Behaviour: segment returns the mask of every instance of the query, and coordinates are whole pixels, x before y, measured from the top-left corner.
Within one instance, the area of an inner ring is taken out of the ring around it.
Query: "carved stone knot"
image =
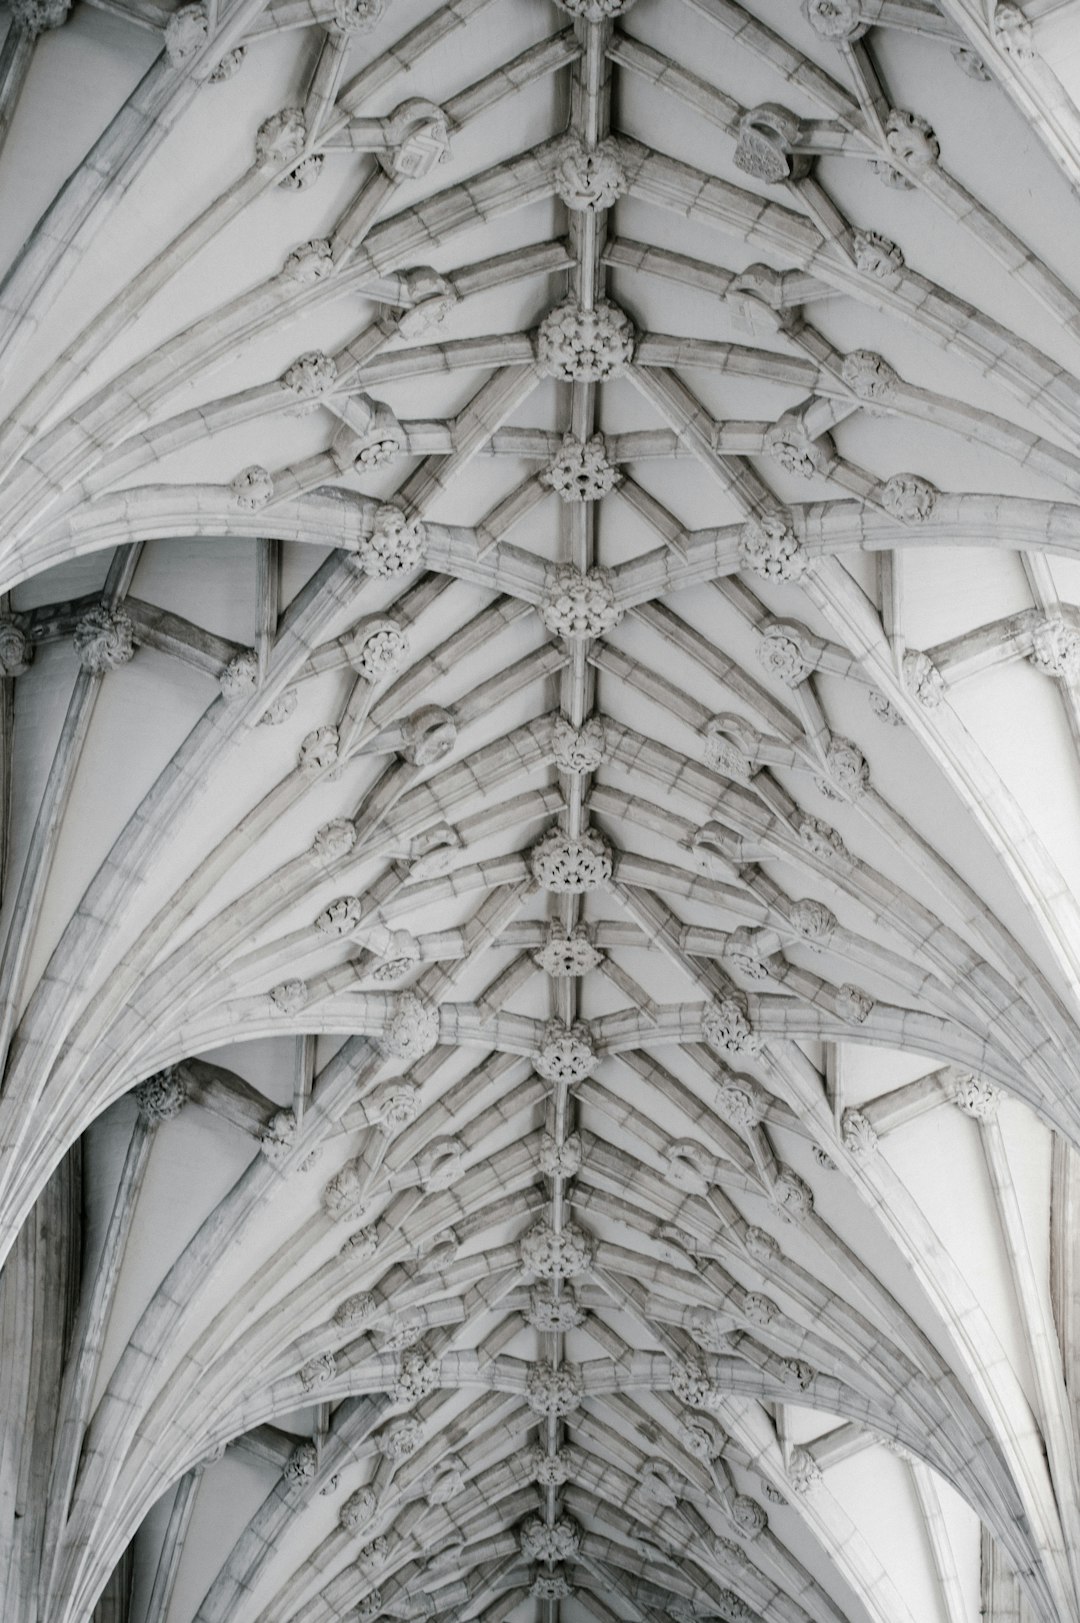
[[[435,764],[453,751],[457,737],[457,725],[450,713],[438,706],[425,706],[408,717],[402,724],[402,740],[401,753],[409,763],[422,768]]]
[[[33,662],[34,646],[19,618],[10,614],[0,614],[0,677],[13,678],[25,673]]]
[[[376,1436],[375,1443],[380,1453],[394,1465],[414,1454],[424,1441],[423,1427],[420,1421],[410,1416],[405,1416],[392,1422]]]
[[[891,477],[882,487],[880,495],[881,506],[894,518],[904,523],[921,523],[929,519],[935,506],[937,491],[930,482],[913,474],[898,474]]]
[[[165,28],[164,39],[165,49],[171,68],[181,69],[198,54],[208,37],[208,17],[205,4],[195,3],[184,5],[170,15]]]
[[[342,1529],[348,1533],[354,1533],[363,1525],[370,1521],[375,1513],[377,1502],[375,1494],[370,1488],[362,1487],[352,1494],[341,1507],[339,1518]]]
[[[841,1119],[841,1134],[844,1147],[857,1159],[867,1159],[875,1153],[879,1146],[878,1135],[868,1117],[860,1110],[850,1108],[845,1110]]]
[[[525,1320],[533,1328],[541,1332],[564,1333],[581,1327],[585,1322],[587,1316],[570,1287],[564,1287],[557,1297],[550,1288],[534,1287],[530,1294],[529,1304],[524,1313]]]
[[[593,891],[607,884],[613,872],[612,852],[607,842],[597,831],[589,829],[576,839],[565,835],[557,828],[549,831],[530,853],[529,862],[533,879],[544,889],[555,894],[579,894]]]
[[[353,847],[357,838],[355,825],[348,819],[336,818],[321,827],[317,832],[311,848],[311,856],[318,861],[332,861],[348,853]]]
[[[393,503],[382,503],[375,510],[370,534],[361,538],[356,553],[357,561],[365,574],[372,577],[392,577],[412,570],[422,561],[424,542],[423,525],[417,517],[409,518],[402,508]]]
[[[740,565],[767,579],[793,581],[800,579],[806,567],[806,554],[787,522],[780,515],[769,514],[748,521],[741,529],[739,541]]]
[[[292,1109],[275,1112],[268,1123],[261,1131],[259,1137],[260,1152],[272,1166],[279,1167],[286,1161],[296,1142],[297,1130],[297,1119]]]
[[[707,1006],[702,1017],[702,1034],[707,1044],[721,1054],[754,1054],[760,1045],[750,1020],[746,998],[740,993],[730,993]]]
[[[537,359],[541,371],[546,375],[567,381],[601,381],[625,374],[633,355],[635,339],[633,326],[625,313],[609,301],[599,299],[590,311],[572,299],[555,307],[543,319],[537,336]]]
[[[894,242],[877,232],[856,230],[854,234],[855,263],[860,272],[886,285],[893,285],[899,280],[905,264],[903,253]]]
[[[956,1080],[955,1104],[963,1113],[977,1120],[988,1121],[996,1118],[1001,1096],[1000,1090],[972,1074],[965,1073],[959,1075]]]
[[[337,765],[339,754],[339,737],[337,727],[323,726],[309,732],[302,741],[298,755],[298,769],[305,777],[313,779]]]
[[[234,504],[240,511],[255,511],[263,507],[273,497],[274,489],[272,477],[266,468],[259,465],[250,465],[235,476],[229,485]]]
[[[380,20],[385,10],[385,0],[334,0],[332,24],[333,29],[346,36],[370,32]]]
[[[753,178],[768,184],[778,184],[802,178],[808,173],[810,161],[806,155],[796,153],[795,148],[801,133],[802,121],[787,109],[776,104],[766,103],[742,114],[737,127],[737,142],[733,160],[736,167]]]
[[[768,1100],[764,1092],[752,1079],[726,1072],[718,1083],[714,1097],[714,1103],[719,1114],[732,1125],[743,1130],[750,1130],[758,1126],[763,1119],[768,1106]]]
[[[792,926],[804,939],[814,942],[826,942],[832,934],[837,922],[834,914],[822,903],[812,898],[804,898],[793,902],[789,914],[789,919]]]
[[[564,715],[558,715],[553,725],[552,742],[553,757],[555,764],[560,771],[579,776],[595,771],[605,759],[606,743],[604,724],[601,717],[591,717],[578,729]]]
[[[851,43],[864,35],[869,25],[863,18],[860,0],[803,0],[802,10],[810,25],[820,37],[843,43]]]
[[[789,1166],[781,1166],[778,1170],[771,1192],[774,1205],[786,1221],[802,1222],[813,1212],[814,1204],[813,1193],[807,1184]]]
[[[866,993],[853,985],[845,983],[837,991],[835,997],[835,1009],[840,1018],[850,1024],[857,1025],[865,1023],[874,1008],[874,1000]]]
[[[440,1385],[440,1362],[420,1347],[415,1347],[403,1352],[390,1396],[393,1402],[415,1404]]]
[[[519,1536],[520,1553],[528,1560],[554,1562],[575,1558],[580,1546],[581,1530],[577,1522],[566,1516],[556,1518],[550,1525],[538,1517],[531,1517],[524,1523]]]
[[[282,1477],[289,1488],[299,1487],[313,1480],[316,1473],[318,1461],[317,1451],[313,1443],[307,1442],[295,1447],[282,1471]]]
[[[609,460],[604,436],[598,432],[585,441],[581,441],[568,432],[564,437],[559,451],[540,476],[564,502],[573,503],[598,501],[616,486],[621,476],[616,466]]]
[[[556,192],[567,208],[574,212],[598,213],[610,209],[626,189],[627,182],[617,143],[611,140],[602,141],[597,147],[589,148],[576,136],[571,136],[564,142],[557,159],[553,177]]]
[[[894,400],[899,381],[896,372],[878,353],[860,349],[850,352],[844,356],[841,366],[842,381],[860,401],[885,404]]]
[[[614,628],[622,618],[622,611],[616,600],[613,579],[608,571],[596,567],[584,572],[569,564],[549,567],[546,575],[544,596],[540,605],[541,616],[547,628],[555,634],[571,640],[591,639],[602,635]]]
[[[1031,664],[1041,672],[1067,683],[1080,679],[1080,632],[1067,625],[1059,616],[1041,621],[1033,630],[1032,640]]]
[[[404,992],[398,995],[393,1013],[378,1041],[381,1051],[386,1055],[411,1064],[433,1050],[439,1039],[439,1012],[414,992]]]
[[[83,670],[89,674],[102,675],[120,668],[131,661],[134,655],[134,625],[129,616],[121,609],[110,609],[103,604],[89,609],[78,622],[74,634],[74,646]]]
[[[557,1369],[551,1363],[541,1362],[530,1365],[526,1380],[526,1403],[534,1414],[545,1417],[559,1417],[567,1415],[579,1407],[584,1394],[584,1386],[580,1366],[570,1363],[561,1363]]]
[[[307,1361],[299,1371],[300,1382],[305,1392],[311,1392],[328,1384],[336,1375],[336,1360],[333,1352],[326,1352]]]
[[[431,268],[425,266],[412,268],[404,273],[403,280],[408,295],[413,303],[397,315],[397,330],[401,337],[411,340],[425,334],[440,325],[461,300],[461,296],[448,279]]]
[[[945,697],[945,679],[926,653],[918,650],[909,650],[904,653],[902,668],[904,684],[908,691],[924,708],[931,710],[939,708]]]
[[[284,263],[282,274],[302,284],[311,284],[331,276],[335,268],[329,239],[312,239],[290,252]]]
[[[527,1231],[520,1241],[520,1256],[522,1269],[543,1279],[559,1278],[564,1279],[575,1278],[587,1272],[592,1263],[593,1245],[592,1238],[574,1224],[565,1224],[558,1233],[548,1222],[540,1222]]]
[[[586,1022],[576,1021],[569,1026],[558,1020],[550,1020],[545,1026],[540,1047],[535,1057],[535,1070],[548,1081],[574,1084],[583,1080],[594,1071],[598,1063],[598,1057],[592,1044],[590,1031]]]
[[[554,978],[580,977],[599,965],[603,956],[592,943],[586,926],[580,924],[568,935],[562,923],[554,922],[548,928],[548,936],[544,946],[533,953],[533,960],[539,969]]]
[[[821,643],[800,622],[788,620],[773,620],[763,626],[757,650],[759,659],[765,670],[791,688],[798,686],[816,669],[820,655]]]
[[[221,693],[227,704],[240,702],[255,692],[258,685],[258,662],[255,653],[250,650],[239,650],[229,661],[220,674],[218,680]]]
[[[255,162],[260,167],[297,162],[302,155],[307,137],[306,125],[302,108],[294,106],[284,108],[264,121],[257,131],[255,146]]]
[[[147,1126],[154,1126],[177,1117],[187,1101],[188,1093],[187,1078],[182,1066],[174,1065],[155,1073],[133,1088],[132,1094],[141,1119]]]
[[[300,355],[284,373],[281,380],[283,387],[300,401],[316,402],[333,388],[338,376],[337,365],[333,358],[320,351],[309,351]]]
[[[790,1456],[788,1468],[788,1478],[794,1491],[801,1495],[811,1493],[821,1485],[823,1478],[821,1468],[807,1448],[799,1446],[793,1449]]]
[[[446,116],[438,105],[420,98],[412,98],[399,105],[390,116],[387,130],[389,149],[378,154],[379,162],[387,174],[397,181],[422,179],[437,165],[447,162],[450,157],[450,136]]]
[[[870,782],[869,766],[861,752],[850,740],[832,734],[825,751],[826,776],[815,778],[816,785],[827,798],[857,800],[868,790]]]
[[[389,680],[401,670],[409,653],[410,643],[407,631],[391,620],[380,620],[355,634],[348,640],[347,649],[350,663],[356,672],[373,685]]]

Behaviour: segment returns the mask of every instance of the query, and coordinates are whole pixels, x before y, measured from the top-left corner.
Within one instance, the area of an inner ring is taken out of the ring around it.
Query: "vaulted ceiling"
[[[1077,47],[1058,6],[955,0],[389,0],[14,0],[0,52],[0,514],[0,1257],[0,1610],[6,1623],[655,1623],[1032,1623],[1080,1623],[1080,1161],[1080,117],[1069,86]]]

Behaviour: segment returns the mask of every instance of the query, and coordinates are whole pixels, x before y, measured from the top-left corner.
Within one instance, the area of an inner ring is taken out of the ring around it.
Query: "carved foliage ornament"
[[[337,379],[337,365],[333,358],[320,351],[309,351],[299,356],[281,377],[282,387],[299,400],[305,402],[315,402],[332,389]]]
[[[408,633],[392,620],[380,620],[363,628],[348,640],[349,660],[354,670],[374,685],[391,678],[398,673],[407,657],[410,645]]]
[[[599,299],[591,310],[570,299],[551,310],[543,319],[537,336],[537,360],[543,374],[567,381],[599,381],[623,375],[629,366],[634,350],[634,329],[626,314],[608,301]]]
[[[431,1357],[422,1347],[414,1347],[403,1352],[391,1393],[392,1400],[396,1403],[416,1403],[438,1387],[440,1379],[440,1364],[438,1359]]]
[[[282,275],[303,284],[313,283],[332,275],[335,268],[329,239],[312,239],[291,251],[284,262]]]
[[[552,736],[552,751],[555,764],[560,771],[579,776],[596,770],[605,759],[606,743],[604,724],[600,717],[592,717],[578,729],[564,716],[559,714],[554,721]]]
[[[421,1422],[411,1417],[404,1417],[394,1421],[378,1434],[375,1440],[377,1448],[391,1463],[395,1464],[408,1457],[420,1447],[423,1441],[423,1428]]]
[[[820,642],[798,621],[778,620],[766,624],[763,628],[757,650],[759,659],[765,670],[790,687],[798,686],[815,670],[820,656]]]
[[[898,382],[897,375],[891,366],[877,353],[868,350],[858,349],[845,355],[841,364],[841,376],[843,382],[859,400],[879,404],[887,404],[895,398]]]
[[[974,1075],[964,1073],[956,1078],[955,1103],[961,1111],[977,1120],[993,1120],[996,1116],[1001,1096],[999,1090]]]
[[[558,894],[578,894],[593,891],[605,885],[612,875],[613,867],[611,850],[604,838],[595,830],[588,830],[575,839],[557,829],[552,829],[530,852],[530,870],[535,881],[547,891]]]
[[[530,1597],[545,1600],[557,1600],[571,1597],[574,1592],[573,1586],[563,1570],[557,1569],[547,1573],[538,1574],[533,1580],[529,1591]]]
[[[296,1116],[292,1110],[282,1110],[274,1113],[269,1122],[260,1132],[259,1145],[262,1154],[275,1167],[281,1166],[287,1159],[295,1143],[297,1131]]]
[[[356,827],[349,819],[337,818],[322,826],[317,832],[311,848],[311,856],[318,861],[332,861],[348,853],[356,842]]]
[[[540,476],[565,503],[594,502],[609,493],[619,481],[620,475],[616,466],[609,460],[604,436],[598,432],[585,441],[579,440],[571,433],[566,433],[560,449]]]
[[[294,1449],[282,1471],[282,1476],[288,1488],[295,1488],[310,1482],[315,1476],[318,1460],[316,1448],[312,1443],[303,1443]]]
[[[557,5],[572,17],[579,18],[587,22],[602,22],[622,15],[634,5],[634,0],[556,0]]]
[[[602,635],[616,626],[622,618],[622,611],[616,601],[613,580],[608,571],[597,568],[583,572],[570,564],[551,567],[547,572],[544,595],[540,605],[541,616],[548,629],[554,633],[572,640],[592,638]]]

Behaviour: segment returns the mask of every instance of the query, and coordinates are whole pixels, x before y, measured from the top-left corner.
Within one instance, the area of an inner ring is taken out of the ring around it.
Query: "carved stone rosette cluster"
[[[569,1026],[558,1020],[550,1020],[545,1027],[540,1047],[535,1057],[535,1068],[548,1081],[573,1085],[583,1080],[594,1072],[599,1060],[592,1043],[590,1030],[586,1022],[578,1021]]]
[[[188,1087],[186,1074],[181,1066],[171,1066],[154,1074],[136,1086],[131,1092],[141,1119],[149,1126],[155,1126],[176,1117],[184,1107],[188,1096]]]
[[[593,1254],[592,1238],[574,1224],[566,1224],[557,1232],[548,1222],[540,1222],[527,1231],[520,1241],[520,1257],[522,1269],[543,1279],[572,1279],[586,1273],[591,1266]]]
[[[622,618],[622,611],[616,600],[613,579],[608,571],[598,568],[582,571],[571,565],[552,566],[547,572],[544,595],[540,607],[541,616],[549,631],[571,640],[591,639],[602,635],[614,628]]]
[[[571,212],[596,213],[608,210],[625,191],[627,183],[617,143],[611,140],[602,141],[598,146],[590,148],[576,136],[569,136],[558,155],[553,177],[556,193]]]
[[[360,539],[355,556],[364,574],[378,578],[386,578],[405,573],[417,567],[423,559],[424,537],[422,522],[417,518],[411,518],[395,503],[382,503],[375,510],[370,534]]]
[[[577,894],[589,892],[603,887],[613,875],[613,861],[611,847],[598,831],[588,830],[576,838],[564,834],[558,829],[552,829],[531,851],[529,861],[532,877],[544,889],[555,894]]]
[[[110,609],[104,604],[87,610],[77,624],[74,635],[74,646],[83,670],[89,674],[102,675],[120,668],[131,661],[134,655],[134,626],[129,616],[121,609]]]
[[[578,925],[569,935],[561,923],[555,921],[548,928],[546,943],[533,954],[533,960],[539,969],[553,978],[579,977],[598,966],[603,956],[592,942],[586,926]]]
[[[551,310],[543,319],[537,337],[537,361],[543,374],[565,381],[602,381],[625,374],[633,357],[635,338],[633,326],[626,314],[608,301],[598,300],[590,310],[570,299]]]
[[[747,1001],[741,994],[732,993],[707,1006],[702,1017],[702,1033],[706,1042],[720,1054],[754,1054],[759,1046],[759,1040],[754,1032],[749,1016]]]
[[[541,477],[565,503],[596,502],[613,490],[620,479],[618,468],[609,460],[604,436],[598,432],[583,442],[569,432],[564,435],[560,450],[543,471]]]
[[[740,565],[767,579],[794,581],[800,578],[806,568],[806,555],[800,543],[785,520],[776,515],[766,515],[761,518],[748,521],[740,532]]]
[[[579,777],[594,771],[604,762],[606,751],[606,740],[603,719],[594,716],[577,729],[566,717],[558,715],[553,725],[552,742],[553,758],[559,770]]]

